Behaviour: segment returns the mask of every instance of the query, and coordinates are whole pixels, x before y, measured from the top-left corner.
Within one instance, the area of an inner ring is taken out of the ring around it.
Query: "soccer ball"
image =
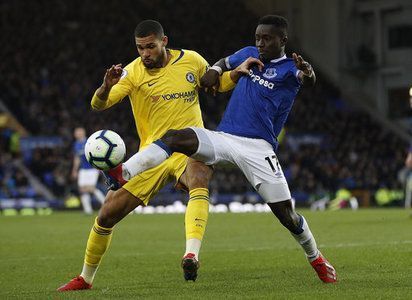
[[[125,157],[126,153],[126,148],[123,140],[116,132],[109,130],[101,130],[94,133],[87,139],[85,147],[85,155],[88,162],[94,167],[100,170],[105,171],[113,168],[122,163]]]

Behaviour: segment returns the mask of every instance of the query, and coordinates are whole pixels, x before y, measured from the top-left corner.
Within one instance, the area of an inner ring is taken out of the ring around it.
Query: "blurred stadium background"
[[[129,156],[137,150],[139,144],[128,100],[106,112],[93,112],[90,108],[91,96],[102,80],[105,68],[115,63],[127,64],[137,56],[133,38],[133,30],[139,21],[149,18],[159,20],[165,28],[170,47],[193,49],[202,54],[211,64],[244,46],[254,44],[254,32],[258,18],[266,14],[280,14],[288,18],[290,24],[288,54],[295,50],[313,64],[319,79],[315,87],[300,92],[285,128],[278,154],[297,206],[308,206],[318,199],[334,199],[339,192],[348,192],[357,199],[361,207],[384,205],[404,206],[404,188],[408,171],[404,166],[412,131],[412,121],[409,104],[412,82],[412,2],[407,0],[346,0],[334,1],[318,0],[192,1],[152,0],[94,1],[88,0],[56,1],[41,0],[31,1],[0,1],[0,19],[1,25],[0,46],[0,210],[5,214],[14,214],[22,209],[58,209],[79,208],[75,183],[70,178],[72,160],[73,128],[83,125],[89,134],[102,128],[113,129],[125,139]],[[241,173],[230,166],[219,166],[216,171],[211,186],[213,203],[227,204],[232,202],[255,203],[260,201]],[[201,100],[206,128],[215,129],[230,95],[224,94],[213,97],[202,93]],[[186,196],[168,186],[151,202],[154,206],[170,204],[177,200],[184,202]],[[103,181],[98,187],[105,189]]]

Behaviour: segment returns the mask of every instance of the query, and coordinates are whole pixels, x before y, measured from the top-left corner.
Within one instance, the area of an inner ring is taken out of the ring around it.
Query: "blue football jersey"
[[[283,57],[266,62],[262,72],[256,67],[252,68],[248,76],[242,76],[239,80],[233,92],[225,112],[222,120],[217,129],[230,134],[252,138],[256,138],[263,139],[272,144],[275,151],[278,144],[277,137],[283,126],[292,107],[295,98],[299,90],[301,83],[297,76],[299,72],[292,59]],[[226,64],[229,69],[234,69],[249,57],[259,58],[257,47],[249,46],[238,51],[234,54],[226,58]]]
[[[86,142],[86,138],[85,140],[79,141],[75,141],[73,147],[74,155],[79,157],[80,159],[80,164],[79,169],[89,169],[93,168],[88,162],[85,156],[84,151],[85,146]]]

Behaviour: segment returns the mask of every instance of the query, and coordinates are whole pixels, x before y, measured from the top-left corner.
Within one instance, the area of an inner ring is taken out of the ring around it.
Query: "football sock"
[[[97,200],[102,204],[104,203],[105,199],[105,197],[101,190],[97,188],[96,187],[93,193]]]
[[[145,171],[146,170],[157,166],[167,159],[172,153],[168,146],[161,141],[162,140],[157,140],[142,150],[135,154],[129,159],[123,163],[123,167],[128,171],[123,173],[123,177],[127,180]],[[127,172],[129,173],[127,176]]]
[[[80,196],[81,204],[82,202],[83,209],[86,214],[92,214],[93,212],[91,204],[91,197],[89,193],[82,193]]]
[[[190,253],[194,253],[198,257],[201,244],[205,231],[208,217],[209,209],[209,193],[208,189],[204,188],[195,188],[197,189],[192,189],[189,193],[190,196],[186,211],[185,218],[186,242],[186,250],[185,254]]]
[[[81,275],[87,283],[92,284],[95,274],[103,256],[110,244],[112,236],[112,228],[105,228],[98,225],[96,217],[93,227],[90,232],[89,237],[87,243],[84,261],[83,269]]]
[[[319,255],[319,251],[317,248],[316,242],[312,234],[304,217],[300,216],[300,227],[298,232],[291,232],[292,235],[295,239],[301,246],[305,252],[307,257],[310,262],[314,261]]]
[[[202,241],[196,238],[194,238],[186,240],[186,248],[185,255],[189,253],[191,253],[195,254],[196,258],[199,259],[199,253],[201,246]]]

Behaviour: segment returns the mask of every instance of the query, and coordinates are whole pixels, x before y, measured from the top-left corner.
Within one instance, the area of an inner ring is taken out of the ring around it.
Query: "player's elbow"
[[[105,107],[101,106],[102,105],[97,105],[97,104],[92,102],[91,105],[91,109],[95,111],[101,111],[105,110]]]

